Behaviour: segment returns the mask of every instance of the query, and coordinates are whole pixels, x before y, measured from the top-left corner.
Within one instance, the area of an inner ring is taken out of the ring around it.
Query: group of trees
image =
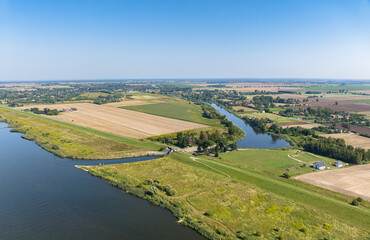
[[[101,105],[102,104],[113,102],[117,102],[121,101],[122,96],[123,97],[122,93],[117,92],[115,93],[103,96],[98,96],[98,97],[94,99],[93,103]]]
[[[298,104],[299,102],[299,100],[291,98],[286,99],[278,97],[274,98],[271,96],[267,96],[261,95],[263,96],[255,96],[252,98],[252,102],[255,107],[255,108],[259,109],[266,108],[264,109],[272,108],[276,107],[275,103],[294,104]]]
[[[292,117],[295,115],[300,115],[306,117],[313,117],[319,122],[331,122],[335,123],[340,122],[349,123],[353,124],[358,125],[370,126],[370,122],[365,115],[361,114],[353,113],[349,114],[348,112],[342,111],[334,111],[329,108],[324,108],[318,107],[317,109],[309,107],[307,109],[297,108],[299,109],[288,108],[284,110],[279,112],[279,115],[287,117]]]
[[[45,108],[42,110],[38,109],[40,108],[34,107],[36,108],[31,108],[30,111],[36,114],[54,115],[58,115],[59,113],[60,112],[56,109],[53,109]]]
[[[357,164],[364,163],[370,161],[370,150],[366,151],[361,148],[355,148],[350,145],[346,145],[343,139],[326,138],[322,137],[316,138],[306,138],[302,145],[306,151],[337,159],[345,162]]]

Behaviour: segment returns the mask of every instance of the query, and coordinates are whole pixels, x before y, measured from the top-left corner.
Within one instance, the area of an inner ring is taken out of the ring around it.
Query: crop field
[[[359,165],[341,169],[337,169],[329,171],[324,171],[306,174],[299,176],[293,178],[302,181],[322,187],[335,191],[350,195],[356,197],[360,197],[369,201],[370,201],[370,163],[365,165]]]
[[[370,99],[354,99],[356,100],[351,100],[354,101],[367,103],[370,103]]]
[[[284,172],[289,172],[290,176],[318,171],[310,167],[315,162],[320,161],[324,161],[327,165],[331,165],[336,160],[320,156],[297,150],[279,150],[275,149],[271,150],[251,149],[242,149],[232,152],[219,154],[222,160],[242,168],[251,170],[262,173],[266,173],[271,176],[279,178]],[[306,168],[301,166],[306,163]]]
[[[336,134],[329,134],[321,135],[325,137],[340,138],[345,140],[346,144],[353,145],[351,146],[363,148],[367,150],[368,149],[370,149],[370,138],[365,137],[361,136],[351,133],[340,133]]]
[[[289,122],[299,122],[302,120],[291,118],[289,118],[277,115],[278,114],[268,113],[261,113],[257,112],[251,113],[253,112],[250,112],[246,113],[239,114],[242,116],[254,117],[259,119],[264,118],[268,118],[274,122],[278,123]]]
[[[155,102],[142,100],[125,100],[120,102],[115,102],[104,104],[104,106],[119,107],[132,106],[143,105],[155,103],[158,101]]]
[[[328,238],[343,239],[361,239],[368,235],[367,227],[370,214],[369,210],[362,207],[354,207],[343,201],[314,192],[292,184],[235,165],[223,160],[218,161],[213,158],[193,158],[184,153],[174,153],[170,157],[144,162],[114,165],[81,167],[95,176],[108,180],[111,184],[169,209],[180,219],[180,223],[190,226],[212,239],[237,239],[243,237],[253,238],[257,236],[266,239],[282,238],[287,239],[319,239]],[[176,191],[170,196],[161,190],[165,184]],[[274,169],[274,164],[271,159],[268,164]],[[150,190],[154,195],[147,195]]]
[[[347,91],[362,90],[370,90],[370,84],[365,84],[357,85],[353,84],[343,85],[335,84],[331,84],[329,85],[313,86],[307,87],[307,89],[312,90],[327,90],[336,91],[343,90]]]
[[[277,124],[279,126],[284,128],[289,127],[300,127],[304,128],[309,129],[320,126],[320,124],[305,122],[281,122]]]
[[[136,111],[149,114],[175,119],[187,121],[217,127],[221,127],[221,125],[217,119],[210,119],[202,117],[202,110],[200,106],[180,99],[167,98],[161,103],[155,103],[148,105],[143,105],[129,106],[121,107],[124,109]]]
[[[82,126],[95,129],[102,131],[136,139],[182,131],[207,127],[206,125],[162,117],[124,109],[100,105],[85,103],[77,103],[73,104],[38,105],[32,106],[32,107],[56,109],[65,109],[76,108],[78,111],[70,112],[65,112],[59,115],[53,116],[46,116],[49,118]],[[22,107],[26,109],[30,107]]]
[[[152,154],[151,151],[157,151],[163,146],[156,143],[145,141],[141,141],[134,139],[111,134],[73,124],[61,122],[42,116],[26,112],[17,111],[17,110],[0,107],[0,119],[8,123],[16,129],[11,131],[25,133],[22,137],[34,141],[43,148],[61,157],[79,158],[88,159],[103,159],[122,158]]]

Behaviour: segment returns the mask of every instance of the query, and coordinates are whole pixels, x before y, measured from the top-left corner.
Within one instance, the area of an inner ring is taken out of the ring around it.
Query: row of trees
[[[42,110],[36,107],[35,108],[31,108],[30,111],[36,114],[54,115],[58,115],[59,113],[60,112],[56,109],[53,109],[45,108]]]
[[[361,148],[355,148],[350,145],[346,145],[343,139],[339,139],[318,137],[319,138],[306,138],[303,144],[304,149],[310,152],[337,159],[345,162],[357,164],[364,163],[370,161],[370,150],[366,151]]]

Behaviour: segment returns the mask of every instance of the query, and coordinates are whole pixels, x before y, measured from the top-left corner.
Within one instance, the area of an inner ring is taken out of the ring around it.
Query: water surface
[[[156,239],[160,240],[167,239],[192,239],[199,240],[204,239],[197,233],[189,228],[184,227],[176,223],[176,218],[167,210],[151,205],[145,200],[137,198],[107,184],[104,180],[94,177],[83,171],[74,167],[74,165],[86,165],[112,163],[140,161],[153,159],[153,157],[134,158],[121,160],[110,160],[106,162],[102,160],[73,160],[60,158],[42,149],[33,142],[21,138],[19,133],[10,133],[5,123],[0,123],[0,239],[5,240],[9,239],[13,240],[22,239],[34,240],[53,239],[136,239],[141,240]]]
[[[237,142],[238,148],[253,148],[266,149],[284,147],[290,147],[290,144],[286,141],[275,136],[270,135],[265,133],[259,133],[241,119],[230,113],[226,110],[212,103],[211,106],[213,107],[223,115],[225,115],[227,119],[231,121],[245,132],[245,137]]]

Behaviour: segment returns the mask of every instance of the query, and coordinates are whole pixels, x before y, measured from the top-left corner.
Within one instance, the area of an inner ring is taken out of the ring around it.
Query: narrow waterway
[[[227,119],[231,121],[245,132],[245,137],[237,142],[238,148],[255,148],[266,149],[284,147],[290,147],[290,144],[286,141],[275,136],[270,135],[265,133],[259,133],[241,119],[230,113],[226,110],[222,108],[217,105],[212,103],[211,106],[213,107],[223,115],[225,115]]]
[[[131,239],[140,240],[156,239],[160,240],[167,239],[192,239],[199,240],[204,239],[197,233],[189,228],[184,227],[176,223],[176,218],[167,210],[151,205],[145,200],[124,193],[120,190],[112,187],[102,180],[74,167],[75,164],[82,165],[105,164],[141,161],[153,159],[153,157],[148,157],[106,161],[102,160],[73,160],[59,158],[37,146],[34,142],[23,139],[19,133],[10,133],[5,123],[0,123],[0,240],[33,239],[37,240],[50,239]]]

